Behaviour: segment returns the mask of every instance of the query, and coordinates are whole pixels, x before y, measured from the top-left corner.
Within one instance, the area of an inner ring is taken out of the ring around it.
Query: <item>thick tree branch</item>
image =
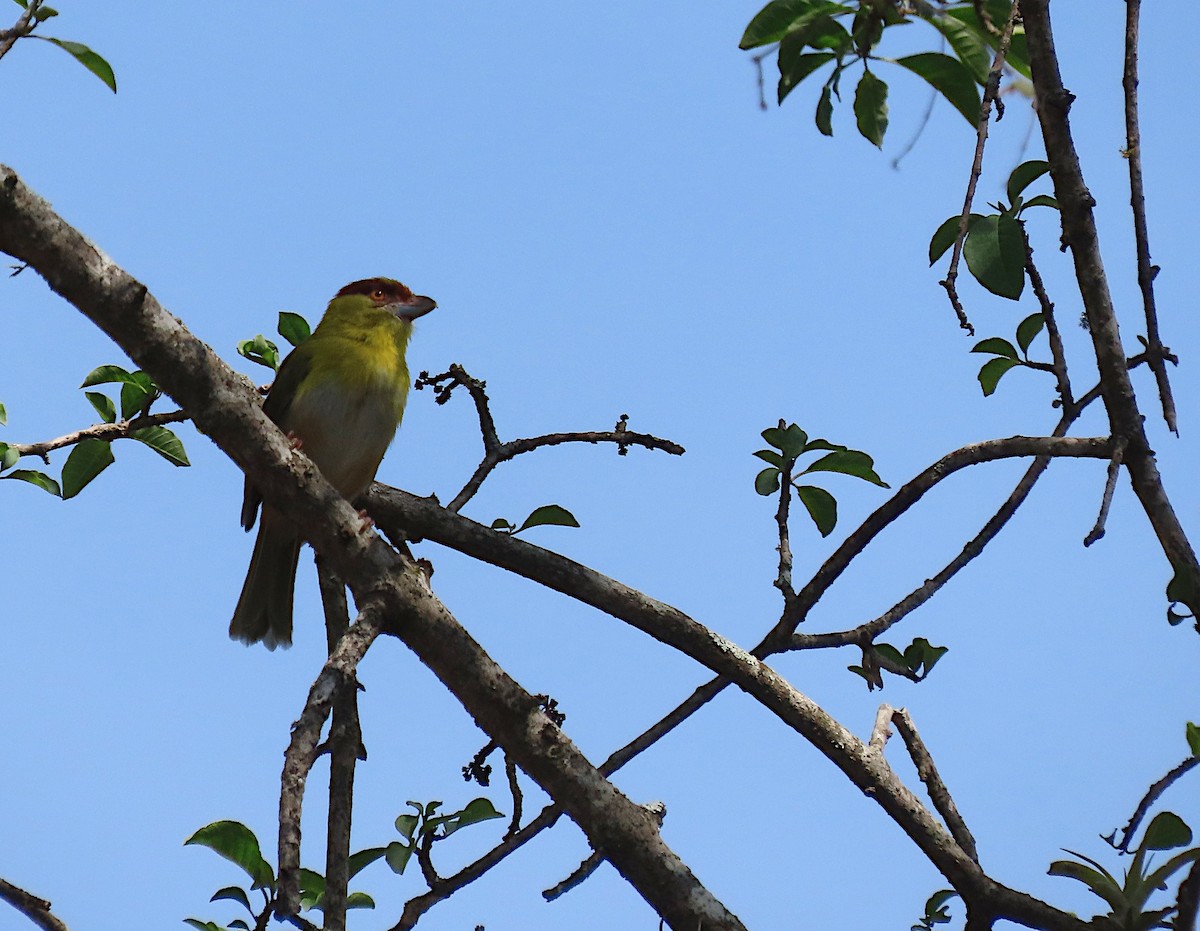
[[[1101,255],[1093,214],[1094,201],[1085,184],[1071,132],[1068,113],[1073,97],[1063,86],[1051,28],[1048,0],[1021,0],[1037,102],[1037,111],[1061,216],[1064,242],[1071,250],[1088,325],[1096,355],[1102,392],[1113,436],[1125,437],[1129,445],[1123,458],[1135,492],[1176,575],[1185,601],[1194,614],[1200,615],[1200,563],[1164,489],[1131,382]]]

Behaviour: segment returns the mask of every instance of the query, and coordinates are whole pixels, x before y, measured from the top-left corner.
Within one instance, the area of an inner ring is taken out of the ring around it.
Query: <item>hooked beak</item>
[[[402,319],[410,321],[426,314],[436,308],[437,304],[435,300],[426,296],[413,295],[410,300],[393,304],[392,309],[395,314]]]

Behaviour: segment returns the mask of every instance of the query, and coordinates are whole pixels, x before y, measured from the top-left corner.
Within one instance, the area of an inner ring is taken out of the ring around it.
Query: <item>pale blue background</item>
[[[485,523],[555,501],[575,512],[583,529],[542,528],[529,537],[672,603],[747,646],[777,619],[771,502],[753,493],[760,430],[784,416],[814,433],[870,451],[893,488],[955,446],[992,437],[1050,430],[1050,379],[1018,370],[985,400],[974,378],[979,364],[925,261],[929,234],[960,206],[975,135],[945,104],[898,173],[889,162],[915,128],[927,94],[917,78],[880,66],[894,93],[884,154],[857,136],[846,102],[827,141],[811,125],[816,89],[801,87],[781,110],[759,111],[752,67],[736,43],[757,4],[630,3],[82,4],[65,2],[46,34],[87,42],[113,62],[121,88],[115,97],[57,48],[24,41],[0,64],[0,158],[243,372],[267,375],[233,355],[235,341],[273,329],[279,309],[316,317],[336,288],[362,275],[393,275],[440,301],[410,349],[414,372],[460,362],[488,383],[502,437],[611,426],[617,417],[686,445],[686,457],[588,447],[554,449],[501,467],[467,512]],[[241,475],[206,439],[182,429],[194,467],[177,471],[137,444],[118,444],[116,466],[67,504],[20,483],[0,485],[5,531],[2,654],[7,746],[0,763],[0,876],[50,899],[71,928],[174,927],[185,916],[230,920],[237,909],[207,896],[241,877],[233,866],[181,841],[209,820],[238,818],[259,832],[272,862],[281,750],[323,656],[316,590],[306,556],[297,599],[298,646],[273,656],[224,636],[252,543],[237,527]],[[952,649],[925,685],[889,680],[882,700],[909,707],[996,878],[1088,915],[1098,901],[1044,871],[1063,845],[1112,862],[1096,835],[1122,824],[1147,785],[1185,755],[1184,721],[1195,718],[1197,635],[1164,622],[1167,564],[1124,480],[1103,543],[1084,551],[1104,480],[1100,462],[1059,462],[988,553],[889,638],[902,645],[921,635]],[[616,778],[633,799],[667,801],[666,838],[714,892],[753,929],[907,928],[943,881],[877,807],[773,717],[731,691]],[[708,678],[705,671],[614,620],[429,544],[438,594],[524,687],[558,697],[570,736],[597,762]],[[1142,105],[1152,241],[1165,339],[1186,363],[1174,373],[1183,439],[1150,422],[1170,492],[1186,527],[1198,527],[1195,123],[1187,75],[1193,42],[1165,4],[1145,7]],[[387,843],[407,798],[470,800],[458,770],[486,740],[437,681],[394,640],[374,648],[362,670],[368,762],[360,769],[355,847]],[[1055,3],[1057,35],[1127,348],[1142,329],[1133,267],[1119,82],[1123,3]],[[75,387],[92,367],[124,356],[31,272],[0,282],[0,389],[10,442],[49,438],[91,423],[92,411]],[[658,920],[610,867],[551,905],[539,899],[589,852],[577,828],[565,823],[424,919],[430,929],[655,929]],[[814,612],[808,630],[836,630],[874,617],[946,563],[1008,493],[1024,462],[979,466],[943,484],[863,557]],[[473,413],[463,397],[440,409],[418,392],[380,480],[448,500],[479,457]],[[881,697],[866,693],[846,653],[777,657],[776,667],[862,737]],[[1030,229],[1063,322],[1080,394],[1095,371],[1051,213],[1041,210]],[[989,149],[980,199],[995,200],[1014,164],[1040,152],[1026,103],[1014,97]],[[804,578],[887,493],[833,476],[843,521],[828,542],[796,521],[797,577]],[[422,882],[377,864],[359,878],[381,907],[354,917],[353,928],[389,928]],[[980,337],[1011,333],[1036,304],[1028,293],[1017,306],[963,286]],[[445,874],[496,841],[500,822],[473,829],[437,850]],[[324,764],[310,781],[305,862],[322,869]],[[1177,787],[1165,802],[1200,827],[1195,782]],[[1145,412],[1158,409],[1146,371],[1135,379]],[[937,47],[932,29],[911,26],[909,47]],[[1077,433],[1104,432],[1098,406]],[[898,744],[889,758],[919,788]],[[0,928],[28,927],[5,909]]]

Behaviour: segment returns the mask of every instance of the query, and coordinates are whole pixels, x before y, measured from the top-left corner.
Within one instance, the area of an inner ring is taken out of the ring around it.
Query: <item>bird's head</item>
[[[335,296],[334,301],[347,297],[355,297],[366,300],[371,306],[387,312],[407,321],[411,321],[431,311],[437,306],[436,301],[426,296],[416,295],[405,285],[394,279],[379,277],[374,277],[353,282],[342,288]]]

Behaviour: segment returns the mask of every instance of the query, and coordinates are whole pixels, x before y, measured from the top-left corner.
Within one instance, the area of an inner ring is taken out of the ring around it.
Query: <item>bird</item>
[[[282,361],[262,406],[265,412],[313,462],[332,486],[351,502],[368,488],[402,419],[411,382],[405,358],[415,319],[435,309],[437,303],[391,278],[375,277],[351,282],[336,293],[315,330]],[[261,503],[262,515],[248,571],[229,629],[230,637],[249,645],[261,642],[269,649],[291,646],[293,627],[293,597],[302,533],[286,514],[263,502],[260,490],[246,477],[240,523],[247,532],[252,529]]]

